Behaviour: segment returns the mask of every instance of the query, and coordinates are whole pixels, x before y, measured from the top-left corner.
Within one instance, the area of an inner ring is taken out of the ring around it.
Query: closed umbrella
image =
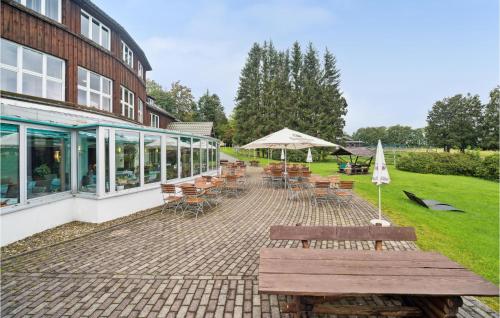
[[[281,153],[281,158],[279,159],[284,160],[285,160],[284,150],[282,148]]]
[[[377,146],[375,163],[374,172],[372,178],[372,183],[375,183],[378,187],[379,196],[378,205],[378,219],[373,219],[369,222],[374,225],[390,226],[390,223],[382,219],[381,212],[381,188],[382,184],[390,184],[390,179],[387,167],[385,161],[382,145],[380,139]]]
[[[309,163],[309,169],[310,167],[310,163],[313,162],[312,153],[311,154],[311,150],[309,147],[306,159],[306,162]]]

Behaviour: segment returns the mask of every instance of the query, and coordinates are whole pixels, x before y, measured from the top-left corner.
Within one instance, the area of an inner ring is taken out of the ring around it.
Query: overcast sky
[[[499,47],[498,0],[319,0],[234,1],[154,0],[94,0],[94,2],[122,25],[144,50],[153,68],[148,77],[168,88],[172,82],[178,80],[191,87],[196,99],[207,89],[221,97],[227,115],[232,111],[240,73],[252,43],[272,39],[278,49],[287,49],[296,39],[305,47],[310,40],[322,53],[326,46],[335,54],[342,74],[342,89],[348,101],[347,132],[351,133],[359,127],[400,124],[423,128],[427,112],[436,100],[459,93],[479,94],[483,102],[487,100],[489,91],[499,82]]]

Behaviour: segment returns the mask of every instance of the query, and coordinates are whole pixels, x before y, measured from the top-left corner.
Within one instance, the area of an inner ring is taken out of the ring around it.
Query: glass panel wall
[[[96,171],[97,148],[96,147],[96,130],[90,130],[88,131],[79,131],[78,134],[78,187],[79,191],[84,192],[96,193],[97,176]]]
[[[145,135],[144,138],[144,182],[148,183],[161,182],[161,137],[152,135]]]
[[[139,133],[122,131],[115,131],[115,153],[116,189],[117,191],[137,187],[140,185],[140,137]]]
[[[191,138],[185,137],[181,137],[180,140],[181,162],[181,178],[191,177]]]
[[[28,199],[34,198],[58,192],[69,191],[71,183],[70,177],[71,159],[71,150],[70,133],[29,128],[27,131],[27,195]]]
[[[202,172],[207,172],[208,170],[208,163],[207,158],[208,160],[207,144],[208,144],[206,140],[202,140],[201,143],[201,166]]]
[[[201,144],[200,139],[193,138],[193,175],[199,175],[201,172],[201,165],[200,167],[201,161],[200,148]]]
[[[17,125],[6,124],[2,123],[0,126],[0,173],[1,177],[0,182],[0,187],[1,191],[0,196],[0,207],[11,205],[19,203],[19,129]]]
[[[166,140],[166,172],[167,180],[170,180],[178,178],[178,138],[167,137]]]

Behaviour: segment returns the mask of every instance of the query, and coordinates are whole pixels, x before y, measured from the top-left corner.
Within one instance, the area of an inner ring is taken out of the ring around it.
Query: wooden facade
[[[118,24],[88,1],[74,0],[61,0],[62,10],[62,23],[50,19],[27,8],[11,0],[2,1],[1,20],[1,37],[24,46],[38,50],[65,60],[66,73],[65,78],[65,102],[74,105],[78,103],[77,96],[78,66],[107,77],[113,81],[112,101],[114,114],[121,117],[120,86],[124,86],[135,94],[134,119],[138,120],[138,98],[142,99],[144,106],[144,125],[148,125],[150,116],[146,104],[146,88],[145,81],[138,76],[138,60],[142,65],[145,72],[151,70],[149,63],[142,52],[125,31],[112,27]],[[80,34],[81,9],[101,21],[110,31],[111,45],[110,51]],[[121,43],[123,41],[134,51],[133,69],[122,61]],[[162,122],[169,122],[175,120],[163,114],[159,114]]]

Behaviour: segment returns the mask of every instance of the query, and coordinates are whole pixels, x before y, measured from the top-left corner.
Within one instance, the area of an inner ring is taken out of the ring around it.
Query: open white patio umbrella
[[[313,162],[312,153],[311,154],[311,150],[309,147],[306,159],[306,162],[309,163],[309,169],[310,167],[310,163]]]
[[[381,142],[379,139],[376,151],[376,156],[373,176],[372,177],[372,183],[375,183],[378,187],[379,200],[378,201],[378,219],[373,219],[369,222],[374,225],[379,224],[383,226],[390,226],[390,223],[382,219],[381,212],[381,188],[382,184],[390,184],[390,179],[387,167],[385,162],[385,158]]]
[[[301,149],[315,147],[339,147],[335,144],[322,139],[298,132],[284,127],[283,129],[254,141],[241,147],[244,149],[266,148],[275,149],[284,149],[285,173],[287,175],[286,156],[287,149]]]

